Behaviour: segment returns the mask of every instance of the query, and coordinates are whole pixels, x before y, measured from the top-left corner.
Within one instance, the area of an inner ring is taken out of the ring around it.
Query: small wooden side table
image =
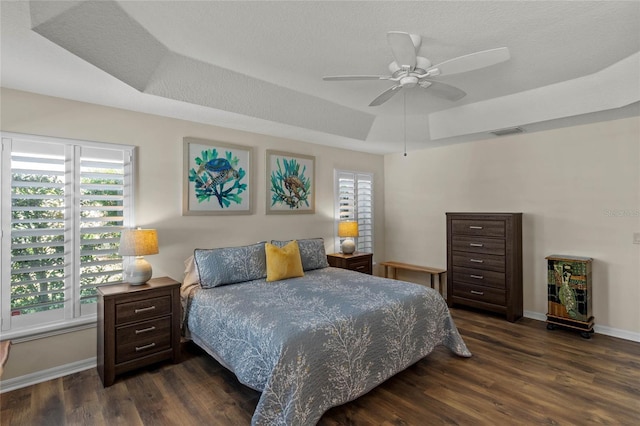
[[[175,363],[180,362],[180,323],[181,307],[179,290],[181,284],[168,277],[152,279],[141,285],[133,285],[126,283],[102,286],[98,287],[97,362],[98,373],[105,387],[112,386],[117,375],[161,361],[171,360]]]
[[[412,271],[423,272],[430,274],[430,287],[435,289],[435,283],[434,279],[435,275],[438,275],[439,289],[440,294],[444,296],[444,286],[446,273],[446,269],[416,265],[392,261],[386,261],[379,264],[384,267],[385,273],[385,277],[389,279],[389,268],[392,268],[393,272],[392,279],[397,279],[397,269]]]
[[[372,259],[373,253],[356,252],[352,254],[336,253],[327,255],[327,259],[330,266],[339,268],[352,270],[371,275],[373,274],[373,263]]]

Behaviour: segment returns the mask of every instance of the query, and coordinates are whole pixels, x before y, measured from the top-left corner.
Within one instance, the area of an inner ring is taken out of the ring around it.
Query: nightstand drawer
[[[117,328],[116,333],[116,346],[125,345],[134,342],[138,342],[142,339],[154,338],[159,336],[171,334],[171,316],[166,316],[166,317],[145,321]]]
[[[152,336],[134,341],[126,344],[117,345],[116,356],[116,363],[121,363],[142,357],[147,355],[166,350],[171,348],[171,333],[166,333],[155,336]]]
[[[327,259],[330,266],[345,269],[351,270],[367,274],[372,275],[373,271],[373,253],[361,253],[357,252],[353,254],[334,253],[336,254],[328,254]]]
[[[492,239],[467,236],[453,236],[451,239],[451,249],[454,251],[461,251],[475,253],[498,255],[505,255],[505,241],[502,239]]]
[[[506,301],[506,291],[494,288],[479,286],[465,283],[455,282],[453,293],[453,296],[474,300],[497,305],[504,305]]]
[[[501,289],[505,289],[505,273],[484,270],[459,267],[454,267],[452,273],[454,282],[464,282],[475,285],[492,287]]]
[[[116,304],[116,324],[120,324],[147,319],[171,313],[171,295],[163,296],[125,303]]]
[[[363,259],[365,260],[360,260],[349,262],[348,267],[348,269],[359,272],[364,273],[371,274],[370,270],[372,266],[370,261],[367,259]]]

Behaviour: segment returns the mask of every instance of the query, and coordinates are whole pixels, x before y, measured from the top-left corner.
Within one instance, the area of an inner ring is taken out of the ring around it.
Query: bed
[[[302,271],[295,270],[292,278],[274,280],[265,270],[271,268],[269,252],[273,247],[282,251],[294,242],[276,241],[240,247],[195,251],[193,259],[188,261],[183,287],[184,333],[236,376],[239,381],[262,393],[251,421],[253,425],[315,425],[327,409],[355,399],[427,355],[438,345],[444,345],[460,357],[472,356],[456,329],[444,300],[437,291],[420,285],[368,275],[327,266],[322,239],[296,240]]]

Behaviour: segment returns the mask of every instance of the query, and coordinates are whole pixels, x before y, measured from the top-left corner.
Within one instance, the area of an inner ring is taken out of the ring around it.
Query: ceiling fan
[[[436,65],[432,65],[429,59],[416,55],[421,45],[421,36],[404,32],[392,31],[386,35],[395,60],[389,64],[390,75],[348,75],[326,76],[322,79],[327,81],[382,80],[394,81],[395,85],[389,88],[376,97],[368,106],[376,106],[381,105],[403,89],[412,88],[416,86],[426,89],[435,96],[452,101],[461,100],[467,94],[462,90],[453,86],[433,80],[434,77],[458,74],[490,66],[508,60],[510,56],[508,48],[504,47],[481,51],[448,60]]]

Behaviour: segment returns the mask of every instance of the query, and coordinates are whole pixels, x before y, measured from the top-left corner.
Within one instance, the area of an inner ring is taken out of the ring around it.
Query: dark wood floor
[[[472,425],[541,424],[559,425],[590,424],[635,425],[640,422],[640,344],[596,334],[591,340],[582,339],[577,333],[560,330],[548,331],[543,322],[527,319],[512,324],[497,316],[454,308],[452,312],[459,329],[474,357],[467,359],[459,358],[441,348],[355,401],[330,410],[321,418],[320,425],[425,425],[448,424]],[[185,348],[183,362],[176,365],[166,364],[121,376],[111,388],[103,389],[95,369],[86,371],[0,395],[0,422],[5,425],[248,425],[259,397],[258,393],[238,383],[234,376],[197,348],[190,345]]]

